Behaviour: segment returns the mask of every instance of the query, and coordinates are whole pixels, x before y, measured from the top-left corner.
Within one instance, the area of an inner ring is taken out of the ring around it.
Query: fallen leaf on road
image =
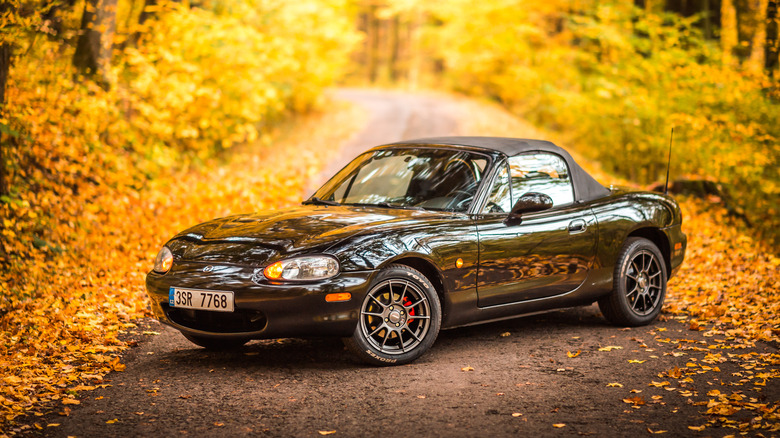
[[[106,424],[114,424],[118,422],[119,420],[116,418],[109,420],[106,421]]]
[[[609,383],[605,386],[610,387],[616,387],[621,388],[624,386],[620,383],[614,382],[613,383]]]
[[[642,391],[643,390],[633,389],[629,392],[634,393],[641,393]]]
[[[647,386],[661,387],[669,385],[670,383],[667,381],[659,382],[653,381]]]
[[[474,368],[470,366],[466,366],[466,367],[461,368],[461,371],[467,372],[470,371],[474,371]]]
[[[511,333],[509,332],[505,332],[500,334],[501,337],[506,337],[511,336]]]
[[[675,379],[679,379],[683,377],[683,373],[681,369],[675,366],[675,367],[665,372],[665,375],[671,378]]]
[[[623,402],[630,404],[639,405],[643,405],[646,403],[644,397],[642,396],[637,396],[635,397],[623,399]]]
[[[191,395],[180,395],[179,398],[182,399],[187,399],[191,398]]]
[[[556,423],[558,424],[553,424],[553,427],[558,428],[562,428],[566,426],[566,424],[564,423]]]
[[[46,425],[48,426],[46,427],[57,427],[61,425],[58,423],[50,423]]]
[[[151,331],[143,331],[142,334],[145,335],[160,335],[160,333],[159,332]]]
[[[654,431],[648,427],[647,430],[649,433],[654,434],[662,434],[668,432],[665,430],[658,430]]]
[[[331,430],[329,431],[318,431],[319,434],[325,436],[323,435],[328,435],[335,434],[336,432],[335,430]]]
[[[524,414],[516,412],[511,414],[513,418],[514,417],[519,417],[523,415]]]
[[[645,360],[637,360],[631,359],[627,361],[630,363],[634,363],[641,364],[647,361]]]
[[[220,422],[216,422],[215,421],[214,426],[220,427],[224,426],[224,423]]]
[[[62,404],[67,405],[79,405],[80,403],[80,401],[75,399],[67,398],[63,399],[62,400]]]
[[[695,431],[702,431],[707,427],[704,425],[700,426],[688,426],[688,429]]]
[[[581,350],[577,350],[575,353],[569,352],[567,350],[567,356],[570,358],[574,358],[580,355],[581,354]]]
[[[598,351],[610,351],[624,348],[620,346],[606,346],[598,349]]]

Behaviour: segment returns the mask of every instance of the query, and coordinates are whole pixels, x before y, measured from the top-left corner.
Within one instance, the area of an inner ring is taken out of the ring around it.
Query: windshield
[[[309,202],[315,201],[348,205],[368,205],[405,208],[418,208],[464,212],[468,210],[476,194],[488,163],[487,157],[475,153],[445,149],[412,148],[408,149],[391,149],[368,152],[355,159],[315,193]]]

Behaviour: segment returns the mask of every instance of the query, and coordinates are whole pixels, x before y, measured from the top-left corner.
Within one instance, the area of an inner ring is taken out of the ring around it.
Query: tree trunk
[[[144,6],[138,18],[137,29],[128,39],[127,45],[134,47],[137,47],[138,42],[145,31],[144,24],[155,15],[154,8],[158,4],[157,0],[144,0]]]
[[[767,17],[768,0],[756,0],[754,6],[755,6],[756,26],[755,31],[751,40],[751,51],[748,63],[748,69],[755,73],[759,73],[763,70],[765,63],[765,47],[766,39]]]
[[[73,59],[73,65],[79,69],[84,75],[92,77],[105,88],[109,88],[111,82],[110,73],[110,64],[113,45],[113,38],[116,26],[116,18],[117,0],[86,0],[81,23],[81,32],[79,36],[75,53]]]
[[[372,85],[376,82],[378,75],[378,62],[379,52],[378,48],[379,42],[379,26],[378,19],[376,15],[376,5],[372,3],[368,7],[367,27],[368,33],[368,70],[369,80]]]
[[[658,14],[663,12],[666,5],[666,1],[652,0],[644,0],[644,8],[646,12]]]
[[[720,40],[722,52],[722,61],[724,65],[734,65],[735,61],[733,52],[738,43],[737,20],[736,8],[734,6],[733,0],[721,0],[721,31]]]
[[[4,115],[5,111],[5,91],[11,62],[12,48],[9,43],[5,42],[0,45],[0,115]],[[7,148],[10,143],[7,134],[0,132],[0,195],[8,195],[10,183],[7,181],[5,157]]]
[[[764,68],[767,75],[770,79],[774,78],[776,70],[780,61],[778,57],[780,39],[778,36],[778,0],[769,0],[767,7],[766,22],[766,29],[765,56],[764,58],[765,62]]]
[[[400,20],[397,14],[390,20],[390,42],[391,46],[390,49],[389,72],[391,81],[394,83],[398,81],[400,75],[399,64],[400,38]]]

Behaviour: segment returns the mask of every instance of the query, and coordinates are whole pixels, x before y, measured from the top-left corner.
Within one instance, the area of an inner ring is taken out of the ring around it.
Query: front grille
[[[245,309],[238,309],[233,312],[219,312],[189,309],[185,309],[173,308],[166,304],[163,304],[163,309],[168,318],[173,322],[177,324],[188,328],[210,332],[219,333],[228,333],[255,332],[263,330],[266,326],[267,320],[263,312],[257,310]]]

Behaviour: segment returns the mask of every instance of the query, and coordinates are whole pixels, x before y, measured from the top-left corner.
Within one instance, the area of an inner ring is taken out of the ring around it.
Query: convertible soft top
[[[497,151],[511,157],[519,154],[535,152],[547,152],[556,154],[562,157],[566,162],[572,177],[576,202],[585,202],[601,198],[609,195],[610,191],[598,182],[576,163],[569,153],[564,149],[548,141],[531,139],[524,139],[500,137],[493,137],[459,136],[457,137],[438,137],[408,140],[395,143],[391,145],[431,145],[462,146]]]

